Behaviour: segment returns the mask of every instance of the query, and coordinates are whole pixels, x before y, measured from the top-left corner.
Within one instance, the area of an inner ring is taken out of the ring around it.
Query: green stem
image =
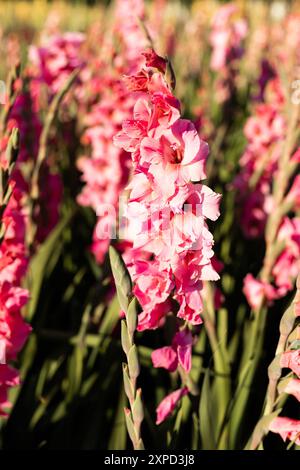
[[[208,313],[213,304],[209,301],[211,300],[212,292],[209,287],[207,290],[208,297],[208,301],[207,303],[210,308],[205,308],[203,314],[204,324],[207,334],[213,355],[214,364],[216,373],[214,383],[214,390],[216,398],[217,417],[217,421],[216,425],[218,430],[222,425],[227,411],[231,393],[230,366],[228,354],[225,345],[219,340],[215,326],[215,312]],[[223,450],[228,448],[228,431],[226,426],[218,443],[218,448]]]

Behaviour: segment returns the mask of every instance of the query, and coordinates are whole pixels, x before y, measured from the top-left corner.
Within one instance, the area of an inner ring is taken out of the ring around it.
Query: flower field
[[[300,450],[300,1],[242,1],[115,0],[110,2],[24,1],[0,0],[0,449],[163,450]]]

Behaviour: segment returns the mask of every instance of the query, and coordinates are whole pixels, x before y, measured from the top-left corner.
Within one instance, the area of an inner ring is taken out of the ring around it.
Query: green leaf
[[[254,450],[258,448],[261,443],[262,440],[267,433],[268,435],[270,423],[273,421],[274,417],[275,418],[279,415],[282,410],[280,408],[268,415],[262,417],[258,422],[255,428],[251,439],[247,445],[246,448],[248,450]]]
[[[54,252],[56,257],[59,251],[61,253],[63,245],[59,241],[63,231],[68,224],[73,215],[71,210],[59,223],[53,230],[45,241],[40,247],[30,263],[28,273],[28,287],[30,291],[30,298],[26,312],[26,319],[31,321],[35,313],[39,298],[41,288],[49,262],[54,254]]]
[[[66,401],[71,402],[75,396],[79,395],[82,380],[83,370],[84,348],[80,346],[75,346],[71,358],[69,359],[68,370],[68,380],[69,378],[67,393]]]
[[[199,405],[199,413],[200,433],[202,445],[202,449],[207,450],[216,450],[216,438],[215,434],[216,424],[216,417],[214,413],[213,407],[213,403],[211,399],[211,390],[209,376],[209,369],[207,369],[205,373],[204,379],[202,387]]]
[[[197,414],[194,412],[193,411],[192,417],[193,421],[192,432],[192,442],[191,449],[194,450],[198,450],[199,448],[199,435],[200,431],[199,426],[199,420]]]
[[[111,335],[115,327],[120,320],[119,311],[119,304],[117,296],[114,296],[108,307],[102,320],[98,331],[98,335],[87,335],[86,341],[88,340],[90,345],[93,346],[93,350],[88,360],[87,367],[88,369],[92,369],[94,366],[99,353],[99,352],[104,355],[112,340]]]
[[[127,433],[125,421],[124,416],[124,408],[126,404],[126,397],[124,392],[123,387],[121,387],[119,400],[118,401],[117,407],[108,444],[108,450],[126,450]]]

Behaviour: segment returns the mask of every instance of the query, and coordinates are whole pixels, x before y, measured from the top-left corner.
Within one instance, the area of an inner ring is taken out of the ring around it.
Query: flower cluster
[[[85,34],[70,32],[60,33],[55,27],[55,34],[49,34],[43,37],[41,46],[31,45],[28,53],[29,63],[26,70],[28,89],[22,99],[28,102],[17,111],[18,127],[26,125],[26,111],[32,109],[33,119],[27,120],[34,125],[35,147],[29,152],[28,139],[22,147],[22,152],[31,153],[24,161],[31,159],[34,163],[37,157],[39,150],[38,144],[42,129],[42,124],[39,119],[38,114],[41,109],[47,108],[49,104],[65,85],[71,74],[76,70],[82,69],[84,65],[83,53],[81,53],[85,38]],[[56,167],[54,158],[57,139],[50,136],[52,151],[48,150],[47,155],[39,174],[39,200],[33,216],[37,226],[36,240],[41,243],[54,227],[59,219],[59,208],[62,197],[62,179]],[[63,118],[65,122],[62,131],[65,142],[72,146],[72,136],[67,122],[72,120],[70,116],[70,103],[74,96],[69,94],[63,99]],[[79,100],[82,87],[82,83],[79,78],[74,92]],[[33,132],[28,135],[32,141]]]
[[[238,8],[235,4],[229,3],[218,9],[213,19],[212,28],[210,35],[210,43],[212,47],[212,52],[210,66],[213,71],[218,72],[218,77],[216,86],[217,92],[217,100],[221,103],[228,100],[230,97],[234,86],[236,71],[236,65],[243,54],[243,50],[242,43],[247,33],[247,22],[243,19],[235,19],[234,16],[237,12]]]
[[[217,280],[219,277],[212,264],[213,250],[213,237],[208,228],[206,219],[215,220],[219,217],[220,196],[200,182],[206,178],[205,163],[209,151],[207,143],[200,138],[192,122],[181,117],[180,104],[172,92],[171,87],[166,79],[167,61],[156,55],[152,49],[144,52],[145,64],[136,74],[126,79],[136,98],[132,118],[123,122],[122,130],[116,135],[114,140],[116,145],[131,153],[133,169],[133,176],[128,186],[129,198],[126,209],[127,235],[133,243],[133,250],[127,264],[135,285],[133,291],[140,303],[143,312],[139,315],[138,330],[155,329],[164,323],[167,314],[173,310],[173,300],[177,301],[177,317],[192,326],[202,324],[201,313],[203,309],[202,289],[204,281]],[[191,365],[192,336],[188,329],[182,329],[176,333],[171,346],[154,351],[152,358],[154,366],[174,370],[179,366],[189,373]],[[180,397],[184,394],[182,390],[161,404],[158,410],[158,423],[167,417]]]
[[[58,33],[50,36],[44,40],[43,45],[39,47],[32,45],[29,51],[29,56],[31,69],[31,73],[40,85],[47,85],[48,92],[52,95],[56,94],[65,83],[70,74],[76,69],[82,67],[82,54],[80,54],[80,49],[84,42],[85,38],[84,34],[76,32],[67,32],[63,34]],[[40,91],[38,88],[36,91]]]
[[[120,75],[133,73],[140,62],[140,54],[145,45],[145,38],[137,19],[142,19],[144,14],[144,4],[142,0],[119,0],[116,5],[114,30],[116,38],[120,41],[121,52],[117,53],[112,44],[104,42],[103,47],[105,54],[101,54],[95,70],[88,72],[92,75],[89,79],[93,101],[87,102],[85,110],[81,109],[83,116],[83,125],[85,129],[81,142],[90,149],[90,156],[84,155],[78,161],[78,167],[82,174],[82,179],[85,184],[77,201],[83,206],[92,207],[96,214],[97,220],[93,235],[93,241],[91,249],[98,263],[102,263],[106,254],[115,225],[120,195],[128,180],[129,172],[129,155],[127,151],[114,146],[112,140],[114,135],[120,130],[123,120],[129,118],[132,112],[133,102],[124,83],[120,79]]]
[[[285,149],[285,143],[288,125],[285,113],[286,100],[279,76],[271,79],[265,89],[264,102],[256,105],[254,110],[254,114],[248,118],[244,130],[248,143],[240,162],[242,168],[234,183],[239,195],[241,206],[241,223],[244,234],[248,238],[262,237],[267,229],[267,222],[276,208],[275,188],[274,182],[279,176],[279,162]],[[300,178],[293,173],[299,162],[299,150],[293,149],[285,172],[290,172],[290,179],[287,191],[281,203],[281,216],[276,238],[277,243],[282,245],[270,268],[270,274],[274,285],[254,279],[250,274],[246,276],[245,281],[244,292],[251,307],[255,309],[259,306],[264,298],[270,301],[283,296],[292,290],[299,270],[300,242],[300,227],[297,212],[299,206]]]
[[[34,246],[44,240],[58,221],[62,188],[60,176],[51,169],[49,163],[45,164],[40,175],[41,184],[38,204],[35,209],[32,221],[28,215],[28,203],[31,183],[29,177],[35,165],[39,150],[39,140],[42,130],[42,124],[39,117],[38,82],[34,80],[27,69],[24,79],[16,79],[13,84],[14,91],[19,93],[9,105],[10,109],[7,118],[6,131],[1,141],[0,171],[7,171],[8,167],[6,156],[8,145],[8,136],[13,128],[18,128],[19,132],[20,149],[17,162],[10,177],[9,186],[11,193],[7,206],[4,196],[2,187],[0,206],[5,205],[1,222],[0,259],[0,387],[0,414],[6,415],[6,409],[9,405],[7,391],[9,387],[19,384],[18,372],[8,364],[17,358],[17,354],[22,348],[27,338],[31,328],[24,322],[21,312],[22,307],[26,304],[29,294],[27,290],[22,288],[22,281],[26,273],[29,259],[26,236],[28,227],[33,221],[36,225],[37,229],[34,235]]]
[[[271,80],[268,85],[266,90],[266,94],[268,101],[255,106],[253,114],[246,122],[244,129],[244,133],[247,140],[247,146],[244,153],[240,159],[241,171],[235,181],[235,185],[239,193],[242,206],[241,221],[243,231],[246,237],[252,238],[263,235],[267,218],[272,211],[273,207],[272,190],[272,182],[278,166],[278,160],[281,153],[284,139],[286,135],[286,121],[283,115],[283,109],[284,99],[279,80],[277,78]]]
[[[285,442],[288,438],[291,441],[295,441],[296,445],[300,445],[300,420],[297,420],[285,417],[276,417],[271,423],[269,428],[272,432],[280,434],[280,435]]]
[[[300,402],[300,349],[291,349],[291,344],[288,349],[281,354],[279,363],[281,369],[288,369],[289,373],[287,377],[282,380],[278,387],[279,391],[293,396],[297,400]],[[291,441],[295,441],[298,446],[300,443],[300,420],[293,419],[286,417],[275,417],[270,424],[269,430],[279,434],[285,442],[288,438]],[[300,317],[300,276],[297,283],[297,291],[295,300],[294,300],[292,308],[294,317],[296,318]]]
[[[21,92],[16,99],[9,115],[9,126],[18,128],[20,135],[20,149],[17,164],[14,173],[14,177],[18,182],[18,187],[24,194],[24,206],[28,202],[26,199],[30,191],[30,183],[28,175],[34,166],[39,152],[39,140],[42,130],[42,123],[39,117],[39,107],[38,102],[35,98],[36,90],[36,83],[28,76],[24,81]],[[57,223],[59,216],[59,206],[62,194],[62,182],[59,174],[54,172],[49,162],[44,165],[40,176],[40,191],[38,204],[33,215],[33,218],[37,228],[35,235],[35,243],[41,243],[47,236]]]
[[[18,177],[10,178],[8,189],[12,194],[4,211],[0,223],[1,234],[0,249],[0,416],[7,416],[6,410],[10,405],[7,394],[9,388],[19,384],[19,372],[10,366],[9,362],[16,359],[18,353],[22,348],[30,331],[30,327],[25,322],[21,313],[21,309],[27,302],[29,295],[28,291],[21,287],[22,280],[27,269],[28,259],[25,243],[25,237],[26,217],[22,202],[23,196],[23,192],[19,188]],[[5,135],[1,140],[0,144],[1,148],[0,161],[0,172],[7,171],[7,161],[5,157],[5,153],[7,148],[7,138]],[[0,202],[0,209],[2,209],[5,200],[3,193]]]

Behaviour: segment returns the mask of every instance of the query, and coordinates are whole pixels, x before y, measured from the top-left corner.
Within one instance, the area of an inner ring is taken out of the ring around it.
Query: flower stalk
[[[278,400],[280,393],[278,386],[278,384],[282,374],[282,363],[281,359],[286,347],[289,335],[293,332],[296,318],[298,315],[297,309],[300,301],[300,273],[297,279],[297,291],[294,299],[283,315],[279,327],[280,335],[275,354],[275,356],[268,368],[268,374],[269,380],[262,417],[256,426],[251,439],[250,450],[254,450],[260,446],[263,439],[269,431],[269,427],[265,427],[263,432],[259,435],[260,439],[257,439],[257,434],[255,431],[260,427],[262,420],[279,414],[280,410],[280,401]]]
[[[141,425],[144,418],[144,412],[142,398],[142,392],[140,388],[137,388],[137,379],[140,373],[140,366],[137,348],[134,342],[134,335],[137,327],[138,307],[137,300],[132,295],[132,285],[130,277],[125,264],[122,258],[112,246],[109,248],[110,262],[116,286],[118,298],[121,308],[125,313],[125,318],[121,322],[121,342],[123,350],[126,356],[127,362],[122,364],[124,389],[129,402],[130,408],[124,408],[126,427],[135,450],[143,450],[144,446],[141,434]]]

